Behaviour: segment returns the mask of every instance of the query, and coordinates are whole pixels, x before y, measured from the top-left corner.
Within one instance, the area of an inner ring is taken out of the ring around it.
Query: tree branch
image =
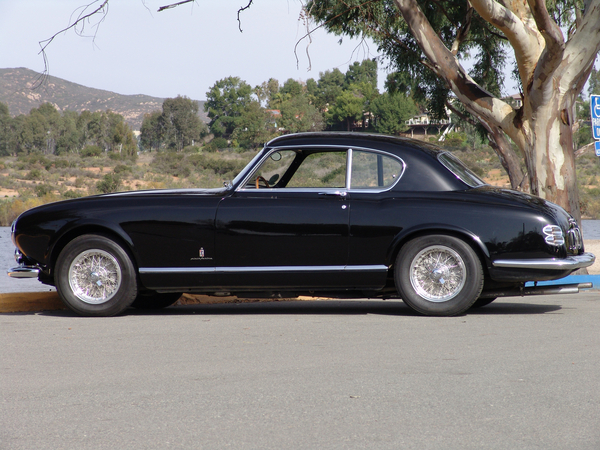
[[[456,58],[440,39],[415,0],[393,0],[398,8],[420,48],[432,65],[434,73],[445,81],[457,97],[465,106],[468,111],[477,117],[499,125],[512,137],[517,137],[517,131],[512,121],[515,115],[514,109],[506,103],[496,98],[475,82],[466,72]]]
[[[521,81],[524,88],[530,85],[533,79],[533,74],[538,63],[543,47],[543,43],[542,38],[535,29],[535,24],[528,13],[525,8],[514,11],[493,0],[471,0],[471,3],[483,19],[491,24],[502,32],[513,47]],[[512,7],[518,8],[520,5],[516,2],[511,2]]]
[[[46,49],[54,40],[59,35],[64,33],[73,28],[78,35],[82,36],[85,28],[85,22],[98,13],[103,12],[103,16],[95,26],[96,29],[92,37],[94,40],[96,35],[98,27],[104,20],[108,11],[108,6],[109,0],[103,0],[101,4],[94,10],[86,14],[86,12],[91,6],[100,1],[101,0],[96,0],[80,8],[81,11],[75,20],[74,20],[65,28],[57,32],[49,38],[39,42],[40,48],[40,52],[37,54],[42,54],[44,65],[44,70],[34,84],[33,89],[37,88],[44,82],[47,77],[49,69],[49,65],[46,53]],[[81,24],[81,28],[78,32],[77,27]]]
[[[193,2],[196,0],[185,0],[176,3],[160,7],[159,6],[158,12],[176,7],[187,3]]]
[[[248,9],[249,9],[253,2],[253,0],[249,0],[248,4],[244,7],[240,7],[238,10],[237,15],[238,27],[240,32],[244,32],[243,31],[241,27],[240,13]]]

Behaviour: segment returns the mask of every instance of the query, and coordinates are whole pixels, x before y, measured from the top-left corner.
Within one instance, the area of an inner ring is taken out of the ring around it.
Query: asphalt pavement
[[[581,294],[500,299],[490,305],[455,318],[418,317],[399,301],[330,301],[178,306],[152,313],[133,312],[114,318],[83,318],[66,311],[0,314],[0,368],[1,374],[0,449],[64,449],[376,449],[555,449],[600,450],[600,292],[596,291]]]

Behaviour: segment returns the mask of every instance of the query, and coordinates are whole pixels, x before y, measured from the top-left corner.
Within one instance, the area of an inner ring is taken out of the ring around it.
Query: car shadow
[[[282,301],[209,304],[175,305],[167,308],[155,310],[146,310],[129,308],[120,316],[174,316],[197,315],[365,315],[369,314],[389,316],[424,317],[408,308],[403,302],[397,300],[321,300],[317,301]],[[536,315],[556,312],[562,309],[561,305],[522,303],[495,302],[484,307],[471,309],[461,316],[478,315]],[[58,317],[64,316],[77,317],[75,313],[67,310],[13,313],[11,314],[26,315],[34,314]]]
[[[408,316],[423,317],[400,301],[362,300],[321,300],[317,301],[254,302],[217,304],[178,305],[160,310],[149,311],[130,309],[125,312],[126,315],[236,315],[244,314],[251,315],[257,314],[270,315],[282,314],[287,315],[365,315]],[[529,315],[550,313],[563,309],[560,305],[497,302],[481,308],[471,309],[462,315]]]

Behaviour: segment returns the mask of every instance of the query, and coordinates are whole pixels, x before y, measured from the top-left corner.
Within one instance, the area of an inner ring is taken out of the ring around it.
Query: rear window
[[[438,158],[440,162],[458,178],[470,187],[475,187],[487,184],[483,181],[474,173],[463,164],[460,160],[450,153],[446,152],[439,154]]]

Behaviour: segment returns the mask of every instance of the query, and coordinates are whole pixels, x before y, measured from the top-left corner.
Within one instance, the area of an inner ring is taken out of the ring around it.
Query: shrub
[[[96,187],[98,191],[102,193],[106,193],[115,192],[119,190],[121,186],[121,179],[118,175],[114,174],[106,174],[101,181],[97,182]]]
[[[40,169],[32,169],[27,176],[27,179],[32,180],[39,180],[43,179],[43,175]]]
[[[82,157],[97,157],[102,155],[102,149],[99,147],[95,145],[89,145],[91,146],[86,146],[80,153]]]
[[[212,140],[211,143],[212,144],[218,149],[225,149],[229,147],[229,145],[227,139],[221,137],[217,137]]]
[[[85,195],[80,192],[75,190],[68,190],[62,194],[64,198],[69,199],[77,198],[82,197]]]
[[[45,184],[40,184],[36,186],[35,185],[34,191],[37,197],[40,198],[46,196],[51,193],[54,189],[50,186]]]
[[[118,164],[120,165],[115,166],[113,170],[114,173],[117,174],[124,172],[130,172],[132,171],[131,167],[128,166],[123,164]]]

